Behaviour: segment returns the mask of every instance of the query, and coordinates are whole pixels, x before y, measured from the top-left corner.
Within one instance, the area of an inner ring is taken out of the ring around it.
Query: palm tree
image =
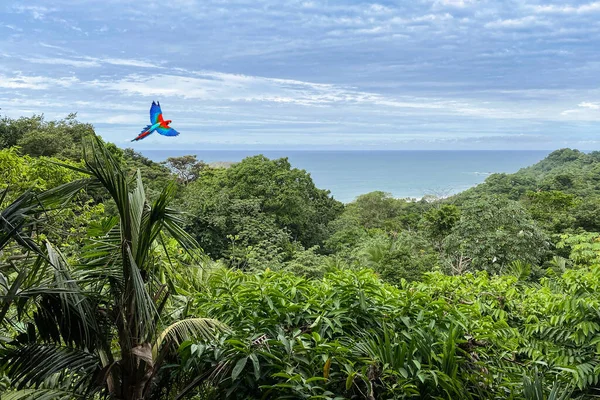
[[[24,240],[20,232],[34,209],[21,214],[21,229],[14,224],[1,226],[0,242],[13,238],[25,248],[40,255],[33,264],[37,278],[12,291],[10,304],[19,304],[14,320],[26,323],[27,329],[3,350],[1,356],[4,371],[17,391],[10,393],[8,398],[21,399],[90,397],[94,394],[124,400],[154,399],[161,389],[157,384],[161,374],[166,373],[163,367],[176,344],[189,337],[213,337],[216,331],[227,329],[224,325],[213,319],[191,318],[169,322],[166,310],[170,296],[176,289],[174,283],[157,280],[156,266],[151,255],[154,247],[164,245],[163,238],[167,235],[173,238],[187,251],[197,248],[197,244],[182,228],[181,214],[167,206],[175,194],[175,185],[168,185],[152,204],[146,198],[139,171],[134,179],[129,179],[99,138],[95,137],[84,148],[85,166],[81,168],[65,165],[88,176],[86,180],[42,194],[41,198],[61,199],[63,203],[85,184],[99,187],[107,191],[119,214],[102,222],[103,230],[82,250],[80,267],[72,268],[64,256],[48,242],[42,250],[32,239]],[[23,264],[21,270],[30,270],[30,266]]]
[[[32,191],[28,191],[22,194],[0,211],[0,259],[4,250],[13,240],[23,249],[23,253],[9,257],[4,257],[7,265],[18,272],[16,278],[8,288],[0,304],[0,327],[3,322],[14,299],[15,294],[21,289],[21,285],[30,282],[35,277],[30,274],[38,272],[36,268],[18,268],[14,263],[19,260],[23,265],[32,260],[39,262],[38,257],[46,258],[44,252],[32,238],[32,234],[36,227],[43,224],[51,211],[65,207],[74,196],[87,184],[88,180],[83,179],[61,185],[38,195]],[[6,188],[0,196],[0,205],[4,204],[10,189]],[[0,277],[4,282],[8,282],[2,271],[0,269]]]

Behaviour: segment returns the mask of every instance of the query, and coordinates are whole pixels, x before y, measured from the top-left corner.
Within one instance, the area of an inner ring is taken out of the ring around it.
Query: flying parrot
[[[164,120],[163,117],[159,102],[154,103],[154,100],[150,109],[150,118],[151,124],[146,126],[136,138],[132,140],[132,142],[141,140],[145,138],[151,134],[156,131],[161,135],[168,136],[175,136],[179,135],[179,132],[168,126],[173,121],[169,120]]]

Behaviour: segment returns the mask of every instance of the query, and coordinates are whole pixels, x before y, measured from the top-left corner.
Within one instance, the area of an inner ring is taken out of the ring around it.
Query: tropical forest
[[[53,122],[40,116],[0,119],[0,398],[4,400],[44,399],[193,400],[228,399],[519,399],[535,400],[588,399],[600,397],[600,152],[584,152],[566,148],[554,151],[540,162],[510,174],[491,174],[482,184],[447,198],[398,199],[384,192],[365,193],[346,205],[336,200],[326,188],[317,188],[308,172],[294,167],[286,158],[270,159],[259,154],[230,165],[210,165],[190,154],[155,163],[132,149],[122,149],[96,135],[92,126],[71,115]]]

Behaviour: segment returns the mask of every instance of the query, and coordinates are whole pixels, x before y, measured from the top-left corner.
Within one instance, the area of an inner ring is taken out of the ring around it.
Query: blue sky
[[[360,1],[274,0],[93,0],[2,0],[0,8],[0,113],[13,117],[43,113],[51,120],[77,111],[80,120],[92,123],[103,137],[124,147],[147,124],[150,101],[159,100],[166,116],[181,133],[176,139],[155,135],[131,146],[140,149],[549,149],[564,147],[600,150],[600,1],[551,1],[423,0],[364,2]]]

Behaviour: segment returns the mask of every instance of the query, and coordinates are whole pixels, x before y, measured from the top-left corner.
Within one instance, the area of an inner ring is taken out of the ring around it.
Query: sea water
[[[512,173],[541,160],[548,155],[550,151],[383,151],[300,151],[296,150],[258,151],[226,150],[146,150],[141,153],[155,161],[160,162],[172,157],[193,154],[205,162],[237,162],[248,156],[260,154],[272,159],[276,158],[287,157],[293,167],[306,170],[311,176],[317,187],[329,190],[336,199],[346,203],[351,201],[359,195],[374,191],[385,191],[398,198],[420,198],[427,195],[442,197],[457,193],[483,182],[487,176],[493,173]]]

